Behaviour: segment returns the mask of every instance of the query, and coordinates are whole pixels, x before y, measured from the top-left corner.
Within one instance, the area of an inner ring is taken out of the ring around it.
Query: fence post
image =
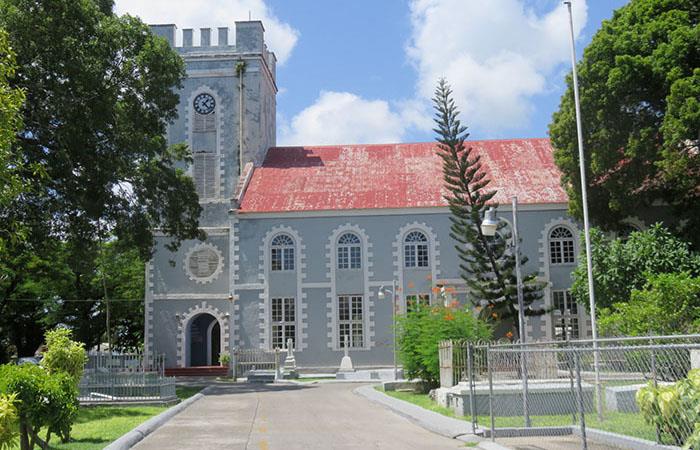
[[[521,351],[520,354],[521,366],[522,390],[523,404],[523,412],[526,429],[527,428],[531,427],[531,422],[529,413],[528,396],[528,377],[526,355],[525,349],[525,345],[522,341],[520,344]]]
[[[586,433],[585,414],[583,396],[582,388],[580,355],[577,349],[570,349],[574,351],[575,359],[575,365],[577,385],[577,400],[579,412],[581,432],[582,446],[582,450],[587,450],[587,440]]]
[[[470,393],[470,410],[472,418],[472,433],[474,433],[476,429],[477,425],[477,418],[475,404],[475,388],[474,383],[475,379],[473,371],[474,366],[473,363],[473,348],[471,342],[467,342],[467,368],[469,385]]]
[[[658,388],[657,377],[656,360],[655,352],[653,348],[650,348],[651,356],[651,372],[653,385],[655,389]],[[658,422],[655,421],[655,425],[656,443],[659,444],[661,443],[661,433]],[[649,340],[650,345],[654,345],[653,339]]]
[[[574,371],[571,354],[567,349],[571,347],[568,343],[568,337],[566,340],[565,348],[566,362],[569,374],[570,382],[570,390],[572,398],[576,398],[576,393],[574,385]],[[577,419],[577,414],[576,416],[577,407],[572,404],[571,408],[572,410],[572,424],[576,425]]]
[[[487,368],[489,383],[489,403],[490,425],[490,430],[491,440],[495,442],[495,423],[493,403],[493,376],[492,372],[491,359],[490,344],[487,344],[486,351]]]

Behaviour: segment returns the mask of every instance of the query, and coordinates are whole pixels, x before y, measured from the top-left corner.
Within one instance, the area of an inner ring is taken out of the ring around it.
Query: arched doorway
[[[189,333],[189,367],[217,365],[221,349],[221,328],[219,322],[213,315],[206,313],[202,313],[193,318],[190,322],[188,333]]]

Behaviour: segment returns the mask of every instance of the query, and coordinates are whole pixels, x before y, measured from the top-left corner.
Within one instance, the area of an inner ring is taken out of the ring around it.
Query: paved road
[[[200,450],[221,449],[269,450],[392,449],[464,449],[464,443],[431,433],[400,416],[353,393],[358,384],[313,384],[308,386],[288,385],[242,385],[218,387],[143,440],[135,449],[196,449]]]

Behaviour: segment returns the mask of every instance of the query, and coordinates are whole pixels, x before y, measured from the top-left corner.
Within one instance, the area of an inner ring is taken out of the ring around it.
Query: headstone
[[[285,359],[284,366],[284,378],[299,378],[296,370],[296,363],[294,355],[293,346],[293,342],[290,337],[287,341],[287,355]]]
[[[690,357],[691,369],[693,369],[700,368],[700,350],[694,349],[690,351]]]
[[[352,361],[349,355],[349,336],[344,334],[344,355],[341,361],[339,372],[353,372],[355,371],[353,367]]]

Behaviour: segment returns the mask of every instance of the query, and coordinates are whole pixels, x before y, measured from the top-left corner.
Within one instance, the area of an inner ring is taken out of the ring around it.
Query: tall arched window
[[[425,268],[429,267],[428,241],[425,235],[419,231],[413,231],[408,233],[404,239],[404,263],[406,268]]]
[[[361,242],[358,236],[352,233],[346,233],[341,235],[338,241],[337,258],[338,269],[361,269]]]
[[[573,264],[575,261],[574,238],[572,233],[567,227],[559,226],[553,229],[550,233],[549,239],[550,257],[550,264]]]
[[[219,156],[217,152],[217,107],[215,97],[210,92],[200,92],[192,99],[192,110],[193,110],[190,145],[193,150],[193,165],[192,172],[195,183],[196,191],[201,200],[209,200],[217,198],[219,194],[218,178],[219,166]]]
[[[288,234],[280,234],[273,238],[271,245],[271,271],[290,271],[295,269],[295,252],[293,239]]]

